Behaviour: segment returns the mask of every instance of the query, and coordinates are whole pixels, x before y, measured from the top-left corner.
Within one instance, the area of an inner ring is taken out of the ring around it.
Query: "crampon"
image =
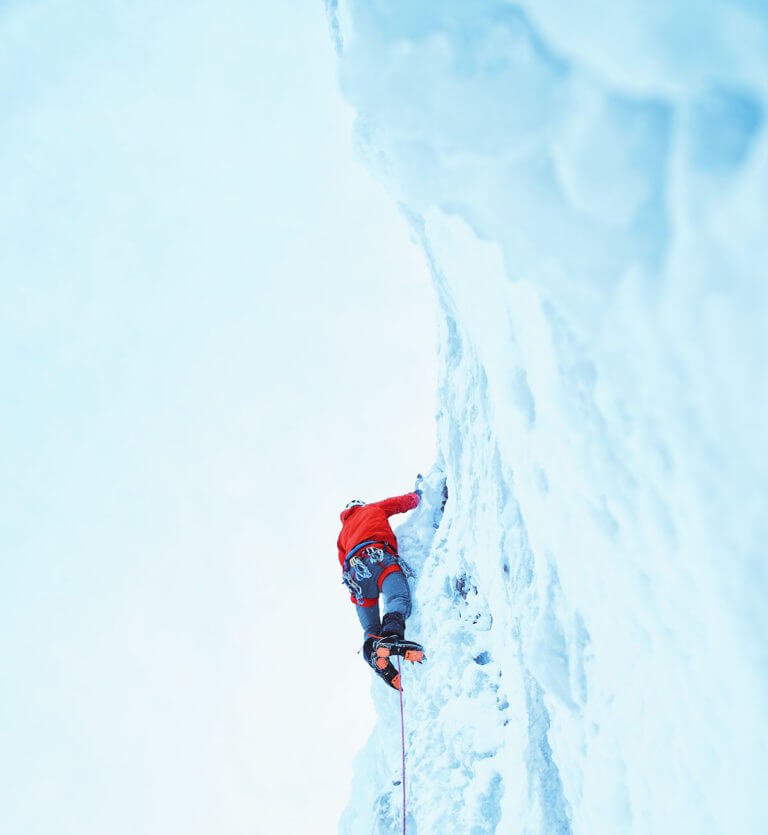
[[[367,660],[376,673],[390,686],[397,690],[401,690],[400,674],[392,663],[391,658],[398,656],[408,661],[421,664],[426,658],[423,647],[417,643],[401,639],[395,635],[386,637],[371,636],[369,646]]]
[[[378,638],[374,644],[374,654],[377,659],[388,659],[392,656],[399,656],[407,661],[418,663],[422,663],[426,658],[423,646],[417,643],[399,638],[395,636]]]

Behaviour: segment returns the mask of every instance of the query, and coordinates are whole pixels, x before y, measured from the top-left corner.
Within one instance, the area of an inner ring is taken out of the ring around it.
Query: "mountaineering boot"
[[[403,615],[399,611],[385,613],[382,620],[381,635],[382,638],[396,638],[401,640],[404,638],[405,626],[405,620]]]
[[[394,655],[398,655],[409,661],[420,663],[425,659],[423,647],[417,643],[404,640],[405,620],[402,614],[398,612],[392,612],[384,615],[382,623],[381,636],[375,643],[374,647],[377,658],[379,662]]]
[[[376,645],[380,639],[374,636],[367,637],[363,647],[363,653],[366,661],[381,678],[390,686],[397,690],[401,690],[400,681],[400,675],[387,656],[377,656]]]
[[[415,642],[409,641],[403,639],[383,637],[375,641],[374,647],[377,659],[380,663],[384,659],[388,659],[393,656],[399,656],[408,661],[419,663],[423,662],[426,658],[423,646]]]

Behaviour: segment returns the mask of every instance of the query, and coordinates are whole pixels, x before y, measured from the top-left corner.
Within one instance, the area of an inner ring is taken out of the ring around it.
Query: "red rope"
[[[398,654],[397,659],[398,670],[400,685],[400,690],[401,729],[402,751],[402,780],[403,802],[403,833],[406,834],[406,784],[405,786],[406,774],[405,743],[404,734],[404,715],[403,702],[402,679],[400,665],[400,658]]]

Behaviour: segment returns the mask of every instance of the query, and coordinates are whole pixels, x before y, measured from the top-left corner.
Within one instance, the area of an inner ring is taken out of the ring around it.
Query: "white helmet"
[[[356,499],[355,500],[351,500],[345,507],[345,511],[353,507],[358,506],[364,506],[366,503],[363,501]]]

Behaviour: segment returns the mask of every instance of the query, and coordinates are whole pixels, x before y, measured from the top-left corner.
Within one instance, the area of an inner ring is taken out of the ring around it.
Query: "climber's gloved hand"
[[[416,478],[414,489],[413,493],[414,492],[421,498],[423,492],[421,486],[423,480],[423,476],[419,473]]]

